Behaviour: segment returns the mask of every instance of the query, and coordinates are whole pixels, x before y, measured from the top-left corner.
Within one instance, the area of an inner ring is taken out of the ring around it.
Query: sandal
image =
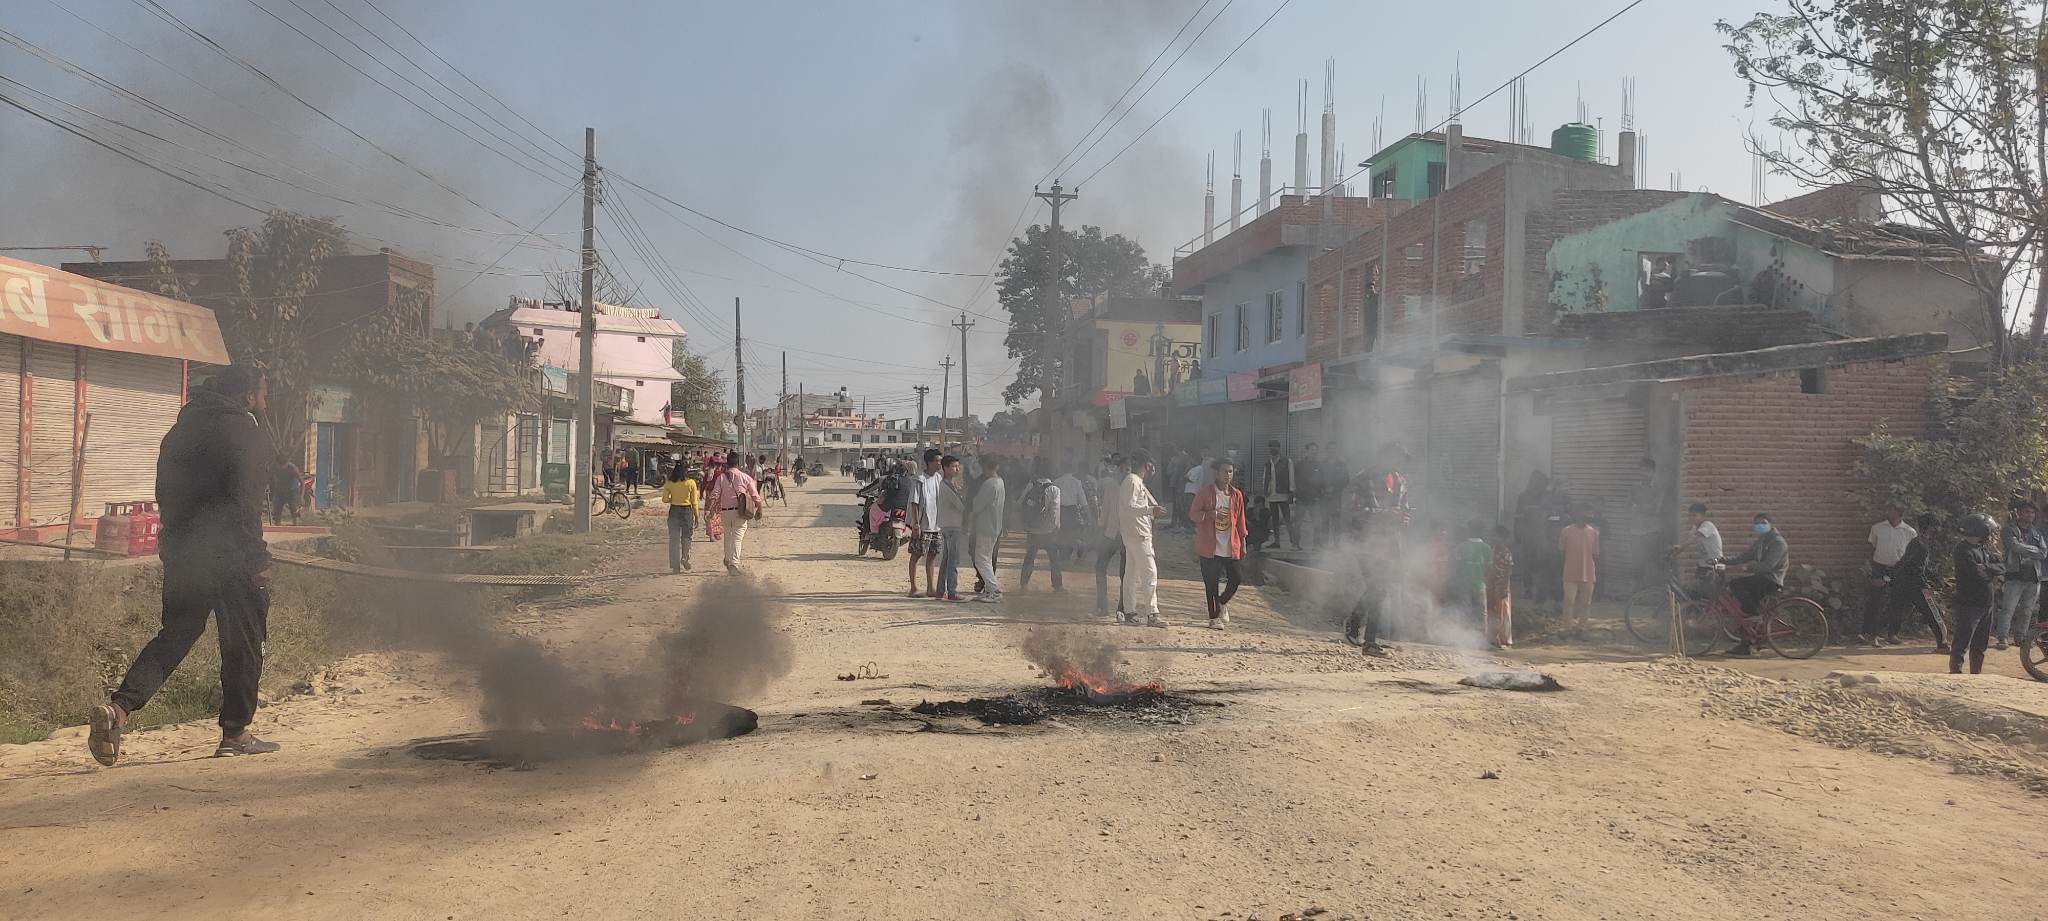
[[[118,760],[121,743],[122,727],[119,713],[112,703],[97,705],[89,714],[90,729],[88,739],[89,749],[94,759],[103,766],[114,766]]]

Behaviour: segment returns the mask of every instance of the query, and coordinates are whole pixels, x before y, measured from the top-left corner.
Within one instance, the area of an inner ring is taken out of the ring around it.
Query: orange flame
[[[1164,691],[1163,684],[1157,680],[1141,684],[1130,682],[1114,676],[1092,675],[1070,670],[1057,677],[1058,686],[1064,689],[1079,691],[1093,699],[1113,698],[1141,694],[1158,694]]]
[[[638,735],[665,724],[681,727],[693,724],[698,719],[694,712],[679,714],[663,721],[640,722],[636,721],[623,721],[599,712],[586,715],[579,719],[575,728],[582,731],[603,732],[624,732]]]

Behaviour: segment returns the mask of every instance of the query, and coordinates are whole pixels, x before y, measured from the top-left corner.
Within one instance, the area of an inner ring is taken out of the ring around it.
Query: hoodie
[[[157,467],[156,496],[162,519],[160,554],[168,562],[223,566],[253,574],[268,567],[270,560],[262,533],[262,515],[273,451],[269,439],[253,415],[232,398],[206,388],[194,391],[162,442]]]

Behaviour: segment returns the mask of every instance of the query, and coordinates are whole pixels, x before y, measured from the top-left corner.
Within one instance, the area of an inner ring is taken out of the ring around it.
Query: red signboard
[[[1322,370],[1320,363],[1310,363],[1295,368],[1290,371],[1288,408],[1291,413],[1321,408],[1323,403]]]
[[[1238,372],[1226,375],[1226,394],[1229,401],[1246,401],[1258,399],[1260,393],[1257,383],[1257,372]]]
[[[230,362],[215,316],[207,308],[91,279],[38,264],[0,257],[0,332],[27,338],[104,350],[220,364]]]

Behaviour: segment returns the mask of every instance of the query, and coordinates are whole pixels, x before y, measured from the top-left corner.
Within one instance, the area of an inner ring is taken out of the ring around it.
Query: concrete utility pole
[[[747,427],[744,379],[744,363],[742,353],[740,298],[735,297],[734,316],[734,341],[737,424],[737,439],[739,451],[745,455],[747,448]]]
[[[917,415],[917,444],[921,449],[925,443],[926,429],[925,400],[930,389],[928,385],[917,385],[913,388],[917,395],[918,402]]]
[[[576,533],[589,532],[591,523],[591,463],[596,457],[594,441],[594,341],[596,330],[594,306],[594,274],[596,266],[595,233],[594,225],[597,189],[594,128],[587,127],[583,180],[584,186],[581,291],[575,432],[576,457],[572,457],[572,494],[575,507],[571,522]]]
[[[1048,267],[1044,295],[1046,300],[1040,375],[1041,436],[1049,440],[1051,429],[1051,401],[1054,390],[1054,361],[1059,342],[1064,341],[1067,312],[1061,294],[1063,275],[1061,210],[1064,203],[1078,198],[1078,191],[1068,194],[1057,181],[1048,193],[1034,188],[1034,196],[1046,201],[1051,207],[1050,231],[1048,237]],[[963,329],[963,415],[965,415],[965,333]]]
[[[799,400],[797,408],[797,427],[798,453],[800,457],[807,438],[806,432],[805,409],[807,401],[804,393],[805,385],[800,381],[799,386]]]
[[[967,441],[968,432],[964,420],[969,414],[967,354],[967,331],[977,324],[967,320],[967,315],[963,309],[958,321],[952,325],[960,330],[962,354],[959,364],[962,370],[962,384],[963,444]]]
[[[950,371],[954,363],[949,355],[940,363],[944,371],[941,390],[942,398],[939,429],[938,446],[943,450],[946,443],[947,423],[949,415],[950,383]]]
[[[778,401],[779,423],[779,430],[777,434],[778,446],[778,463],[784,462],[788,454],[789,432],[788,420],[787,391],[788,376],[787,371],[787,354],[786,350],[781,353],[781,363],[782,367],[780,396]]]

